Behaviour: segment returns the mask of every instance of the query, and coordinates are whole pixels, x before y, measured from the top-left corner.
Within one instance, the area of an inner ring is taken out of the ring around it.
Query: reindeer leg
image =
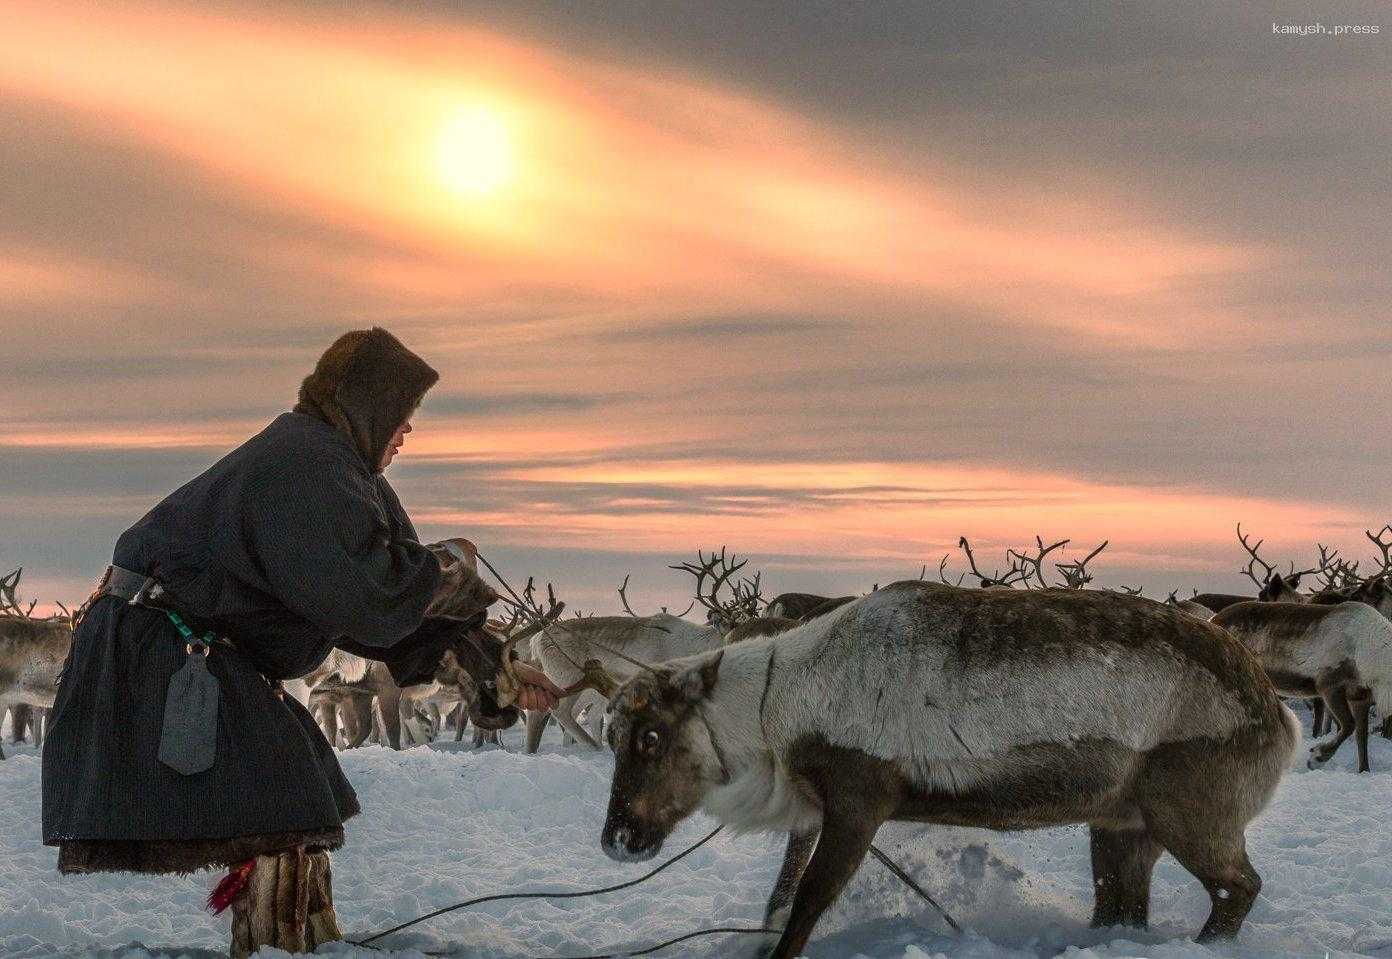
[[[401,736],[400,703],[401,698],[399,688],[387,691],[378,692],[378,711],[382,725],[382,730],[386,740],[384,744],[395,750],[400,750],[402,746]]]
[[[601,700],[593,704],[591,709],[590,724],[590,730],[592,738],[598,743],[603,743],[603,730],[605,711],[605,701]]]
[[[331,747],[338,747],[338,725],[337,705],[329,700],[321,705],[318,718],[323,732]]]
[[[1319,738],[1324,734],[1328,717],[1325,708],[1323,699],[1318,697],[1310,701],[1312,716],[1312,737]]]
[[[1306,765],[1323,763],[1331,759],[1345,740],[1354,732],[1355,726],[1344,688],[1340,686],[1321,688],[1321,695],[1339,727],[1338,735],[1333,741],[1326,743],[1318,743],[1311,749],[1310,760]]]
[[[352,730],[348,735],[347,748],[359,748],[372,736],[374,723],[372,699],[366,696],[354,695],[346,706],[345,719]]]
[[[602,748],[576,721],[573,714],[573,710],[579,695],[578,693],[562,699],[553,712],[558,724],[578,742],[588,746],[592,749],[597,751]]]
[[[818,833],[815,829],[807,832],[790,832],[786,846],[784,860],[766,907],[764,925],[770,928],[781,928],[786,924],[790,908],[809,859],[816,845]]]
[[[1348,699],[1354,718],[1358,756],[1358,773],[1369,772],[1368,753],[1369,715],[1372,705],[1371,690],[1359,689],[1350,694]]]
[[[527,711],[526,720],[526,745],[525,750],[527,754],[535,754],[538,750],[545,727],[551,718],[550,711]]]
[[[1095,905],[1091,926],[1098,927],[1122,925],[1143,928],[1147,927],[1152,869],[1164,849],[1145,828],[1133,829],[1108,829],[1093,825],[1091,829],[1091,854],[1095,895]]]
[[[34,735],[34,743],[36,747],[41,749],[46,731],[46,727],[48,719],[49,709],[36,707],[34,711],[34,719],[31,727]]]
[[[32,709],[27,703],[18,703],[10,707],[10,714],[12,726],[10,743],[16,745],[27,740],[26,730],[33,726],[33,716]]]
[[[828,808],[816,847],[796,892],[782,936],[770,955],[772,959],[793,959],[801,955],[821,915],[837,898],[864,858],[883,819],[864,808],[846,808],[847,804],[838,802],[836,811]]]

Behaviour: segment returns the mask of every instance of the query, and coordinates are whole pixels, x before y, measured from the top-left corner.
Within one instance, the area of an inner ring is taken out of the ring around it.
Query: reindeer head
[[[446,651],[436,671],[436,680],[445,685],[458,686],[464,700],[469,703],[469,718],[479,729],[498,730],[512,727],[520,717],[520,712],[510,700],[500,694],[500,686],[508,672],[504,662],[512,654],[502,639],[485,627],[475,627],[465,630],[459,641]]]
[[[1258,593],[1258,600],[1264,602],[1293,603],[1308,603],[1310,597],[1306,594],[1299,592],[1297,588],[1305,571],[1300,571],[1285,575],[1273,572]]]
[[[1377,576],[1366,581],[1359,585],[1349,596],[1349,600],[1365,603],[1373,607],[1386,618],[1392,619],[1392,585],[1385,576]]]
[[[723,767],[698,709],[714,689],[722,654],[716,651],[676,670],[655,669],[641,673],[623,685],[611,702],[607,740],[616,757],[609,807],[600,841],[608,857],[620,861],[641,861],[654,857],[673,828],[696,809],[708,791],[725,780]]]

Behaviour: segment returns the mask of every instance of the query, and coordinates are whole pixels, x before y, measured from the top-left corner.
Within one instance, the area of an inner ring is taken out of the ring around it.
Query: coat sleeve
[[[339,640],[336,644],[339,648],[364,658],[383,662],[397,685],[403,687],[433,682],[445,652],[460,642],[470,627],[482,625],[488,615],[484,612],[476,616],[471,622],[433,617],[427,617],[416,631],[401,641],[388,648],[375,647],[348,639]]]
[[[270,592],[288,608],[331,637],[350,637],[362,646],[388,647],[417,631],[442,579],[439,563],[429,549],[409,537],[394,535],[371,478],[341,464],[327,463],[307,472],[287,468],[263,477],[245,512],[243,533]]]

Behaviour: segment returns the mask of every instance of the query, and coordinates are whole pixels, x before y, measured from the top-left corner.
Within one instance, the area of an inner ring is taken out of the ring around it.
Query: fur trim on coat
[[[256,835],[219,839],[172,841],[73,841],[60,843],[58,866],[61,873],[128,872],[154,874],[187,873],[199,870],[230,868],[256,856],[276,855],[303,845],[310,852],[336,850],[344,844],[344,834],[341,827],[326,830]]]

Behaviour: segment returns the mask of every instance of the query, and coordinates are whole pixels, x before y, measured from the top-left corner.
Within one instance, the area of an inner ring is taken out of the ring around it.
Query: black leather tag
[[[212,767],[216,754],[219,690],[218,680],[208,671],[205,652],[196,648],[187,658],[185,664],[171,679],[168,687],[158,754],[159,761],[185,776],[205,771]]]

